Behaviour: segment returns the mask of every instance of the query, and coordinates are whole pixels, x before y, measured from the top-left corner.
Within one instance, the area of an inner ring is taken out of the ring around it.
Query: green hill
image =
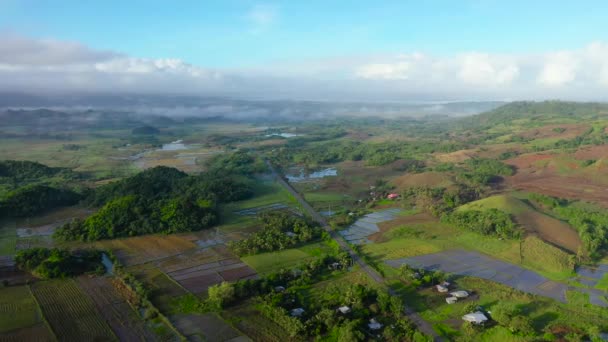
[[[560,247],[574,253],[578,251],[581,241],[577,233],[571,226],[564,222],[539,211],[522,200],[515,197],[509,194],[500,194],[466,204],[457,208],[458,211],[471,210],[479,210],[481,211],[494,208],[513,215],[514,219],[518,223],[528,232],[537,235],[547,242]]]

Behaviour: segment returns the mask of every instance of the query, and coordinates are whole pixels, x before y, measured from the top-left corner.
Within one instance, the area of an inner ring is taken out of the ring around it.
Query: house
[[[466,298],[470,295],[469,294],[467,291],[460,290],[462,291],[455,291],[449,294],[451,295],[451,296],[459,298]]]
[[[451,284],[449,282],[445,281],[444,281],[440,284],[445,287],[449,287]]]
[[[351,312],[351,308],[347,306],[342,306],[338,308],[337,311],[341,312],[343,314],[347,314]]]
[[[442,285],[436,285],[436,288],[438,292],[442,293],[446,293],[450,290],[448,288]]]
[[[370,319],[368,326],[371,330],[377,330],[381,329],[383,325],[375,320],[373,317],[372,319]]]
[[[277,292],[281,292],[285,291],[285,287],[281,286],[277,286],[273,289]]]
[[[332,270],[337,270],[341,268],[341,266],[339,262],[333,262],[335,263],[332,263],[327,267]]]
[[[485,314],[480,311],[475,312],[467,314],[462,317],[463,320],[474,324],[482,324],[488,320],[488,319],[485,315]]]
[[[391,193],[387,195],[387,198],[392,200],[393,199],[397,199],[399,196],[399,194],[395,193]]]
[[[294,317],[301,317],[302,315],[302,314],[306,311],[302,308],[291,309],[291,316]]]
[[[456,297],[447,297],[446,299],[446,303],[449,304],[453,304],[457,302],[458,298]]]

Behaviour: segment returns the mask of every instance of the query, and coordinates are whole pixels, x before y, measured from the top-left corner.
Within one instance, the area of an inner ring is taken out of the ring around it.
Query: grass
[[[17,241],[16,226],[14,221],[5,221],[0,224],[0,256],[11,255],[15,254],[16,243]]]
[[[308,192],[304,194],[304,196],[307,202],[341,202],[346,199],[345,195],[339,193],[317,192]]]
[[[41,315],[38,309],[36,302],[27,286],[10,287],[0,288],[0,333],[22,328],[29,327],[41,322]]]
[[[258,254],[241,258],[242,261],[261,274],[269,273],[277,271],[281,269],[293,267],[302,263],[308,260],[311,260],[332,252],[333,248],[323,241],[322,241],[295,248],[274,252]]]
[[[235,214],[235,212],[246,209],[261,207],[273,204],[280,203],[288,205],[295,208],[299,208],[299,204],[291,194],[280,185],[274,181],[265,180],[256,183],[254,187],[254,194],[252,198],[245,200],[226,204],[221,209],[222,226],[228,229],[233,228],[237,228],[242,225],[255,222],[255,217]]]
[[[595,287],[596,288],[601,290],[608,291],[608,273],[605,273],[601,279],[598,282]]]
[[[504,194],[489,197],[462,205],[457,209],[458,211],[471,210],[478,210],[497,209],[513,215],[520,214],[524,212],[532,209],[532,208],[520,200],[511,196]]]

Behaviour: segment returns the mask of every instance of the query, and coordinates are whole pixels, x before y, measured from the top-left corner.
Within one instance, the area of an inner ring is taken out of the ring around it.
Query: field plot
[[[32,291],[38,302],[43,313],[55,334],[59,340],[72,341],[98,340],[99,341],[113,341],[117,339],[103,319],[98,313],[94,304],[80,289],[73,280],[60,280],[58,281],[43,281],[35,283],[32,287]]]
[[[170,257],[184,252],[191,249],[195,249],[197,245],[191,241],[181,236],[175,235],[148,235],[145,236],[104,241],[97,242],[97,245],[101,248],[107,248],[113,250],[115,254],[124,265],[129,266],[145,263]]]
[[[40,323],[33,326],[29,327],[11,331],[6,333],[0,333],[0,342],[21,342],[26,341],[47,342],[56,341],[56,340],[52,333],[44,323]]]
[[[187,294],[187,291],[177,283],[170,278],[153,264],[150,263],[131,267],[130,266],[127,270],[135,276],[139,280],[143,282],[148,290],[150,290],[150,298],[154,305],[160,310],[165,312],[171,310],[171,303],[174,298],[180,296]]]
[[[244,333],[254,341],[274,342],[293,341],[303,341],[304,339],[296,337],[292,339],[283,328],[275,323],[264,317],[256,310],[251,302],[247,302],[238,306],[232,307],[222,312],[222,316],[229,321],[234,321],[235,327]]]
[[[148,330],[143,322],[127,301],[127,295],[119,291],[112,283],[112,278],[104,277],[94,277],[82,276],[77,279],[78,285],[90,296],[98,311],[121,341],[154,341],[158,339],[152,332]]]
[[[0,289],[0,341],[5,333],[20,329],[42,324],[42,318],[35,301],[30,291],[27,286],[14,286]]]
[[[15,223],[14,221],[4,221],[0,223],[0,256],[4,256],[13,255],[15,252],[17,237]]]
[[[243,337],[240,333],[227,323],[212,313],[199,315],[195,314],[187,314],[173,315],[171,319],[176,328],[190,341],[196,341],[219,342],[230,341],[240,337],[245,338],[241,341],[249,341],[249,339]]]
[[[209,248],[200,250],[192,254],[178,256],[164,260],[158,263],[159,268],[179,284],[193,293],[197,294],[206,291],[209,286],[225,281],[234,281],[242,279],[248,279],[256,276],[256,272],[247,265],[234,256],[226,247],[219,246]]]

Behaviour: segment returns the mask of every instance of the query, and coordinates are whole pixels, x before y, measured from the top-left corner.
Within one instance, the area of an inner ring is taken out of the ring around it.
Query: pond
[[[106,274],[111,275],[112,275],[114,270],[114,266],[112,262],[108,256],[104,253],[102,255],[102,263],[106,269]]]
[[[303,168],[299,168],[299,174],[290,173],[292,174],[286,174],[287,181],[294,183],[323,178],[333,176],[337,176],[337,169],[332,167],[306,174]]]

